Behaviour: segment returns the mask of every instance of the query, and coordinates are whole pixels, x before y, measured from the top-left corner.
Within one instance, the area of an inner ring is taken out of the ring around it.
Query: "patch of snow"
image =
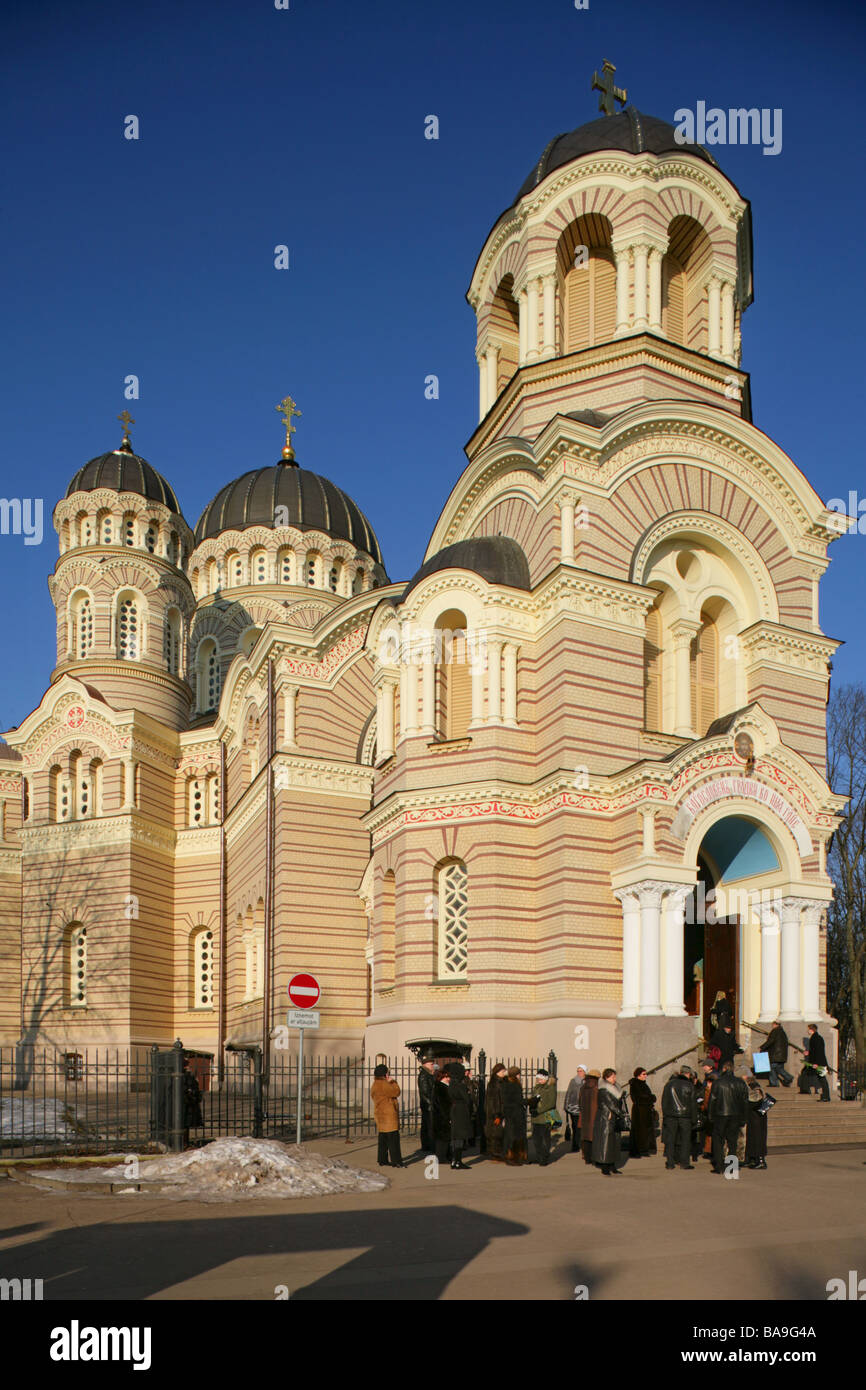
[[[13,1138],[22,1141],[31,1141],[45,1139],[75,1139],[76,1133],[74,1113],[66,1103],[56,1099],[36,1099],[25,1097],[14,1096],[0,1099],[0,1138],[6,1140]]]
[[[271,1140],[232,1137],[218,1139],[199,1149],[141,1162],[139,1172],[141,1182],[164,1184],[163,1193],[198,1200],[222,1201],[251,1197],[300,1197],[362,1191],[380,1191],[389,1185],[386,1176],[351,1167],[337,1157],[328,1157],[297,1146]],[[85,1183],[129,1183],[129,1160],[113,1167],[90,1167],[85,1170],[54,1170],[44,1176]]]

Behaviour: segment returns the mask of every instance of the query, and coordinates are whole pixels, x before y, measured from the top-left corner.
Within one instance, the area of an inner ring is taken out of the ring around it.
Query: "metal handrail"
[[[769,1031],[755,1023],[750,1023],[745,1020],[741,1020],[741,1026],[762,1033],[765,1037],[769,1036]],[[807,1054],[806,1050],[789,1041],[788,1046],[805,1058]],[[828,1063],[827,1071],[838,1075],[837,1069],[831,1068]]]
[[[695,1044],[685,1049],[671,1058],[646,1071],[648,1075],[652,1075],[692,1052],[698,1050],[698,1043],[703,1044],[705,1048],[707,1045],[706,1039],[701,1035],[696,1037]]]

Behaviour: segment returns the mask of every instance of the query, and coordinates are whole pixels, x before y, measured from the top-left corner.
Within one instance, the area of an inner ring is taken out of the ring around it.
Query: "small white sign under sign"
[[[287,1017],[287,1026],[291,1028],[307,1029],[311,1028],[315,1029],[320,1027],[320,1014],[318,1010],[304,1009],[288,1010]]]

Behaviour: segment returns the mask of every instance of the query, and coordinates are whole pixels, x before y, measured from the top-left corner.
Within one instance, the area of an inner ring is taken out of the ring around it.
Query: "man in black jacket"
[[[733,1062],[734,1056],[744,1051],[737,1043],[733,1033],[732,1027],[729,1023],[716,1030],[710,1040],[710,1046],[718,1048],[720,1052],[719,1067],[726,1062]]]
[[[422,1153],[429,1154],[435,1151],[432,1115],[434,1088],[436,1083],[434,1058],[429,1054],[423,1055],[417,1081],[420,1107],[420,1146]]]
[[[734,1075],[732,1061],[721,1063],[720,1076],[714,1081],[710,1094],[708,1113],[712,1127],[713,1173],[722,1173],[725,1146],[729,1156],[737,1156],[739,1133],[747,1121],[749,1093],[745,1082]]]
[[[662,1140],[665,1153],[665,1168],[672,1171],[677,1164],[684,1170],[693,1171],[693,1165],[689,1162],[692,1132],[697,1123],[697,1103],[693,1075],[690,1068],[684,1065],[678,1073],[671,1076],[664,1088],[662,1096],[662,1113],[663,1121]]]
[[[824,1068],[824,1074],[818,1073],[822,1092],[819,1103],[830,1101],[829,1085],[827,1079],[826,1070],[829,1066],[824,1041],[817,1029],[817,1025],[809,1024],[808,1028],[809,1040],[806,1061],[812,1068]]]
[[[793,1081],[793,1077],[786,1069],[789,1045],[787,1036],[778,1019],[773,1024],[771,1030],[766,1039],[764,1049],[768,1054],[770,1065],[768,1086],[777,1086],[781,1079],[781,1084],[786,1087],[790,1086]]]

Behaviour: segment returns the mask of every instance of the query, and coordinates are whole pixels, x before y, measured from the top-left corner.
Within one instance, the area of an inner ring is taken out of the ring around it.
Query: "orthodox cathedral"
[[[0,1041],[67,1049],[183,1044],[219,1056],[227,1046],[273,1046],[293,974],[311,971],[321,983],[318,1054],[402,1056],[406,1038],[437,1035],[469,1042],[495,1056],[557,1054],[561,1065],[653,1065],[697,1043],[717,990],[729,993],[745,1047],[750,1024],[826,1022],[826,908],[832,892],[824,857],[842,803],[826,783],[825,709],[834,641],[821,632],[818,591],[829,544],[849,523],[825,506],[794,462],[752,423],[748,375],[740,368],[742,316],[752,300],[751,207],[702,146],[679,143],[672,125],[626,106],[605,65],[599,118],[552,139],[484,240],[466,294],[477,321],[479,421],[416,574],[392,583],[370,520],[340,486],[295,459],[292,400],[283,401],[287,441],[281,457],[225,483],[191,529],[168,480],[134,451],[125,414],[122,443],[78,469],[53,514],[60,552],[49,586],[57,617],[57,663],[41,702],[0,746]]]

